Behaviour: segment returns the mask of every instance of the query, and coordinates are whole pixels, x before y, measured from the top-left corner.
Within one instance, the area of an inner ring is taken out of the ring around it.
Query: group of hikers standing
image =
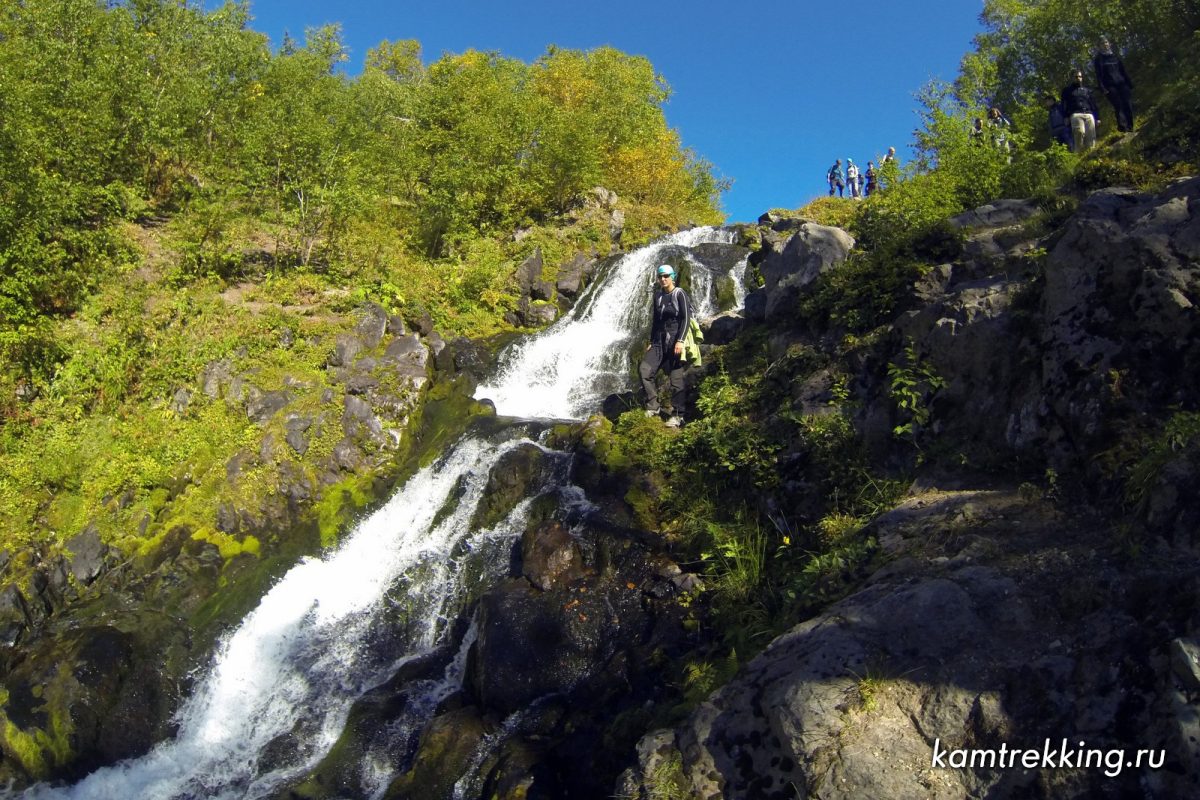
[[[1054,140],[1065,145],[1075,152],[1083,152],[1094,146],[1096,141],[1096,129],[1099,124],[1099,109],[1091,89],[1085,84],[1083,70],[1074,68],[1070,74],[1070,82],[1062,89],[1059,99],[1048,93],[1043,97],[1043,104],[1047,111],[1050,130]],[[1134,117],[1132,102],[1133,83],[1120,57],[1114,51],[1109,39],[1103,36],[1099,42],[1099,49],[1093,59],[1093,67],[1098,85],[1114,109],[1119,132],[1133,131]]]
[[[844,197],[845,188],[849,188],[851,197],[857,199],[870,195],[879,190],[879,174],[873,161],[868,161],[866,170],[861,172],[853,160],[848,158],[844,171],[840,159],[836,159],[826,176],[829,186],[829,196],[836,194]],[[895,147],[889,147],[887,154],[881,159],[880,166],[895,160]]]

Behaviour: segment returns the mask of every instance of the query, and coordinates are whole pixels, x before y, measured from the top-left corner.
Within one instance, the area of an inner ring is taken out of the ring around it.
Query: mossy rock
[[[523,500],[535,491],[536,487],[544,481],[549,465],[545,451],[533,444],[522,444],[504,454],[491,470],[486,488],[471,521],[471,529],[484,529],[492,527],[504,518]]]
[[[491,731],[491,727],[482,717],[476,707],[464,707],[439,716],[430,722],[422,733],[420,744],[412,768],[392,782],[384,795],[385,800],[447,800],[453,797],[455,784],[466,771],[485,736]]]

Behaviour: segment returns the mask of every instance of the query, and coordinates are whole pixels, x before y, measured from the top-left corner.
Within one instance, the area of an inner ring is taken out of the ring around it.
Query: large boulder
[[[595,271],[598,264],[597,259],[589,257],[583,253],[576,253],[574,257],[560,266],[557,277],[556,288],[559,295],[573,301],[577,299],[588,280]]]
[[[544,262],[540,246],[517,268],[517,281],[521,295],[532,300],[548,301],[553,300],[555,285],[549,281],[543,279]]]
[[[763,313],[766,320],[794,313],[796,301],[801,291],[810,285],[822,274],[843,262],[854,245],[854,239],[843,230],[804,221],[793,234],[780,241],[778,236],[764,237],[764,250],[760,267],[765,283],[766,304]]]

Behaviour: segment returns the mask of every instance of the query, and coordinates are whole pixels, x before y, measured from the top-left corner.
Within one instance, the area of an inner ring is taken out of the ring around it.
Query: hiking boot
[[[676,415],[672,415],[664,422],[667,427],[677,428],[682,426],[683,422],[682,418]]]

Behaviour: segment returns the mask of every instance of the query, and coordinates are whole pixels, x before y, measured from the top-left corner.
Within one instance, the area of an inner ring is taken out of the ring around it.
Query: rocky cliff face
[[[933,269],[913,288],[910,307],[853,378],[864,401],[856,419],[878,454],[894,451],[897,414],[882,366],[916,355],[941,380],[925,394],[929,420],[914,431],[924,445],[992,469],[938,470],[915,483],[909,500],[871,525],[887,560],[858,590],[780,637],[680,725],[645,737],[638,747],[638,763],[617,785],[620,796],[728,798],[859,797],[1185,797],[1200,793],[1200,662],[1200,573],[1195,554],[1198,502],[1185,485],[1196,486],[1197,360],[1200,356],[1200,180],[1187,178],[1154,195],[1116,188],[1094,193],[1060,224],[1048,224],[1033,203],[1005,200],[953,220],[963,234],[960,257]],[[802,292],[810,268],[792,253],[798,240],[768,234],[766,264],[790,272]],[[1049,494],[1029,483],[1015,489],[1021,465],[1049,475]],[[1069,472],[1082,492],[1063,504],[1055,480]],[[829,334],[795,325],[791,339],[811,342]],[[1038,750],[1026,763],[1004,751]]]

